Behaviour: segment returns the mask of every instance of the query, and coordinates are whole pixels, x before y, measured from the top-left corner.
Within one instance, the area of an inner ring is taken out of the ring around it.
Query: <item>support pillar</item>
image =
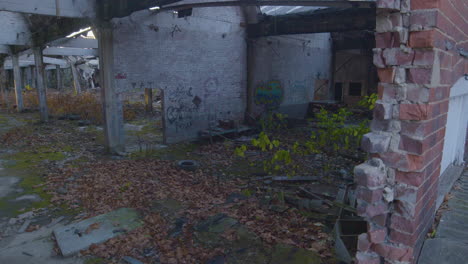
[[[19,56],[17,55],[12,55],[12,60],[14,76],[15,84],[15,92],[17,111],[21,113],[24,109],[23,96],[22,97],[23,84],[22,80],[21,71],[19,64]]]
[[[71,69],[73,77],[73,80],[75,92],[76,94],[80,94],[81,92],[81,85],[80,85],[78,69],[77,70],[76,66],[72,60],[71,62]]]
[[[48,111],[46,94],[45,77],[45,68],[43,63],[43,59],[42,48],[40,47],[35,47],[34,46],[33,51],[35,62],[36,69],[37,85],[37,90],[39,102],[39,106],[41,121],[43,122],[47,122],[48,120]]]
[[[153,111],[153,90],[150,88],[145,88],[145,108],[147,113],[152,113]]]
[[[125,151],[125,144],[123,118],[123,111],[122,102],[114,84],[114,79],[113,68],[114,64],[113,47],[113,32],[112,25],[109,23],[103,22],[98,29],[100,76],[100,81],[102,97],[104,121],[104,128],[107,152],[118,154]]]
[[[56,65],[56,69],[57,83],[57,90],[60,91],[61,91],[63,87],[61,71],[60,65]]]
[[[8,109],[8,101],[6,89],[7,85],[7,76],[6,71],[2,68],[0,68],[0,90],[2,98],[2,105],[3,107],[7,106]]]
[[[25,85],[30,85],[28,86],[32,87],[34,86],[33,83],[33,76],[32,71],[33,71],[31,66],[29,66],[25,68],[26,81]]]

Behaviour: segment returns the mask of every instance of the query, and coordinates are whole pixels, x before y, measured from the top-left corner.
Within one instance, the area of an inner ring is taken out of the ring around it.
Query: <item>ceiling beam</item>
[[[14,12],[32,14],[76,18],[92,18],[96,16],[96,0],[0,0],[0,10]]]
[[[21,14],[3,11],[0,11],[0,44],[7,45],[31,45],[31,35],[28,24],[24,17]]]
[[[80,48],[97,49],[98,47],[98,40],[96,39],[78,37],[76,38],[64,38],[48,43],[47,46],[52,47],[63,47],[76,48]]]
[[[19,60],[20,64],[20,67],[25,67],[35,65],[34,56],[32,55],[21,55]],[[69,65],[67,61],[62,59],[58,59],[49,57],[43,57],[43,60],[45,64],[50,64],[59,65],[62,67],[66,67]],[[7,58],[4,62],[4,65],[3,65],[5,69],[11,69],[12,67],[12,62],[11,58]]]
[[[330,32],[341,32],[359,30],[367,30],[374,31],[376,25],[375,8],[363,9],[354,8],[349,9],[330,11],[326,11],[304,14],[296,14],[276,16],[268,16],[261,22],[257,24],[252,24],[248,25],[248,36],[251,38],[282,35],[319,33]]]
[[[371,1],[361,0],[357,1],[339,0],[239,0],[235,1],[224,1],[202,2],[194,3],[178,4],[165,6],[153,11],[155,13],[163,11],[172,10],[180,10],[192,8],[217,7],[236,6],[306,6],[323,7],[346,8],[372,8],[376,6],[375,1]]]
[[[10,48],[6,45],[0,45],[0,54],[10,54]]]
[[[98,56],[98,51],[97,49],[93,49],[73,48],[50,47],[45,49],[44,50],[42,54],[52,56],[50,55],[63,56],[94,56],[94,57]]]

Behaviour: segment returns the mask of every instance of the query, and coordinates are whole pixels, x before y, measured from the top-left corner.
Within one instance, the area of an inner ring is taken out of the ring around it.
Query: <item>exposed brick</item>
[[[425,30],[433,28],[437,25],[438,11],[436,10],[419,10],[411,12],[410,20],[411,30]]]
[[[403,169],[407,171],[408,170],[409,162],[407,154],[403,153],[392,152],[389,152],[385,153],[380,153],[379,156],[385,163],[388,167],[394,168],[398,168]]]
[[[371,189],[361,186],[359,186],[356,192],[357,198],[365,201],[371,204],[376,202],[381,201],[383,194],[383,188]]]
[[[443,52],[438,52],[439,59],[441,68],[444,69],[451,69],[453,64],[452,63],[453,56],[454,55]]]
[[[357,211],[358,215],[366,218],[370,218],[374,217],[378,215],[386,214],[388,211],[388,204],[383,202],[378,202],[373,204],[369,204],[363,201],[359,200],[358,199],[358,204]]]
[[[418,122],[401,121],[400,126],[401,124],[401,131],[403,135],[408,135],[414,137],[425,137],[429,135],[433,132],[438,130],[446,125],[447,117],[446,112],[441,111],[439,116],[437,116],[431,119]]]
[[[413,120],[417,121],[422,120],[426,120],[428,116],[428,104],[401,104],[400,107],[400,114],[399,116],[401,120]]]
[[[450,94],[450,87],[448,86],[441,86],[443,87],[439,87],[431,88],[429,94],[429,100],[434,102],[449,98]]]
[[[388,244],[380,243],[382,244],[377,244],[372,246],[372,250],[373,250],[378,254],[382,256],[387,259],[397,261],[412,261],[413,257],[413,249],[408,247],[400,247]]]
[[[379,48],[395,48],[400,47],[400,36],[398,33],[394,32],[386,32],[384,33],[376,33],[375,37],[376,41],[376,47]]]
[[[410,32],[409,41],[409,43],[410,47],[415,48],[430,48],[434,47],[435,34],[435,30],[430,30],[428,31],[424,31]]]
[[[440,71],[440,84],[445,84],[449,85],[454,84],[460,75],[455,76],[454,72],[452,70],[442,69]]]
[[[383,58],[386,65],[391,66],[407,66],[412,64],[415,55],[413,51],[406,52],[399,48],[388,48],[383,50]]]
[[[407,85],[406,88],[406,100],[416,103],[425,103],[429,102],[430,94],[430,89],[423,86],[415,85]]]
[[[382,215],[378,215],[371,218],[371,221],[372,223],[382,227],[385,227],[387,223],[388,214],[380,214]]]
[[[368,234],[366,233],[364,233],[358,236],[358,250],[364,252],[368,251],[370,249],[371,243],[369,240]]]
[[[406,83],[407,79],[406,75],[406,69],[401,67],[396,67],[395,72],[395,74],[394,83],[398,84],[402,84]]]
[[[371,133],[366,134],[363,136],[361,146],[364,151],[371,153],[382,153],[387,151],[390,143],[391,136],[389,135],[375,133],[371,132]]]
[[[414,60],[413,65],[418,66],[432,66],[434,63],[435,56],[435,52],[433,50],[417,49],[419,50],[415,50],[415,56]]]
[[[375,104],[374,113],[374,118],[375,118],[379,120],[387,120],[392,119],[393,109],[393,105],[388,103],[378,102]]]
[[[374,244],[384,243],[382,242],[384,242],[387,235],[387,230],[386,228],[382,228],[380,229],[370,230],[368,233],[370,242]]]
[[[382,83],[393,83],[394,81],[395,73],[395,69],[393,68],[379,68],[378,70],[377,68],[378,76],[379,78]]]
[[[356,264],[380,264],[380,257],[374,254],[371,254],[362,252],[358,252],[356,256]]]
[[[425,9],[431,9],[438,8],[440,0],[411,0],[411,8],[412,10]]]
[[[412,68],[408,70],[408,82],[416,84],[430,84],[432,79],[432,69],[420,68]]]
[[[383,187],[386,181],[386,173],[382,169],[378,167],[372,166],[368,163],[364,163],[359,165],[354,168],[354,171],[355,179],[359,185],[368,187],[373,188],[379,187]]]
[[[373,54],[374,52],[373,58],[373,62],[376,67],[381,68],[385,68],[386,66],[382,56],[382,50],[380,49],[373,49]]]
[[[377,0],[377,8],[382,9],[395,10],[399,10],[400,8],[400,0]]]

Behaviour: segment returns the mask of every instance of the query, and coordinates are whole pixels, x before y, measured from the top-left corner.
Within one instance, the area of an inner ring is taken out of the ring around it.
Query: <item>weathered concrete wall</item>
[[[126,18],[114,20],[115,83],[121,92],[138,91],[148,88],[157,88],[163,90],[164,98],[164,107],[165,135],[168,143],[194,139],[200,130],[205,129],[223,119],[243,120],[246,106],[246,52],[245,29],[242,25],[243,19],[240,8],[227,8],[214,8],[194,9],[191,16],[180,18],[172,12],[152,14],[148,11],[140,11]]]
[[[372,125],[372,133],[364,136],[363,147],[378,161],[357,167],[355,171],[358,186],[358,213],[369,221],[368,233],[359,236],[357,263],[416,263],[421,247],[434,219],[441,167],[442,153],[446,128],[450,92],[456,81],[460,79],[468,68],[468,60],[459,54],[461,49],[468,50],[468,7],[465,1],[453,0],[377,0],[378,13],[377,20],[376,47],[374,51],[374,63],[379,69],[379,100],[374,111],[374,119]]]
[[[308,103],[314,100],[314,91],[326,80],[330,80],[331,64],[332,55],[331,52],[331,38],[329,33],[322,33],[320,34],[311,34],[287,36],[280,36],[261,38],[255,40],[251,42],[253,46],[253,64],[250,69],[253,71],[250,89],[253,89],[255,108],[257,114],[262,112],[267,108],[279,108],[280,112],[286,113],[291,117],[304,118],[307,109]],[[320,89],[327,91],[329,88],[328,83]]]
[[[342,99],[344,103],[352,105],[360,101],[362,97],[368,94],[368,92],[376,92],[377,88],[375,77],[376,76],[375,67],[372,62],[372,50],[370,53],[363,50],[342,50],[335,53],[335,69],[334,82],[342,84]],[[362,85],[360,96],[353,96],[350,92],[350,85],[354,83],[359,83]]]

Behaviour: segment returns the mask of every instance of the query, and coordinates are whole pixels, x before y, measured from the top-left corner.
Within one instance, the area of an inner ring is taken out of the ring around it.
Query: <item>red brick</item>
[[[412,64],[415,56],[415,54],[413,51],[407,52],[402,51],[400,48],[391,48],[387,49],[384,49],[383,54],[383,58],[386,65],[391,66],[408,66]]]
[[[400,0],[377,0],[377,8],[381,9],[398,10],[400,9]]]
[[[399,149],[406,151],[413,154],[422,154],[424,153],[433,147],[439,142],[442,140],[445,134],[445,128],[441,128],[437,133],[434,133],[422,139],[420,138],[413,138],[406,135],[402,135],[401,137]]]
[[[441,52],[438,53],[441,68],[444,69],[452,69],[452,61],[453,55],[449,53]]]
[[[410,32],[409,41],[409,43],[410,47],[415,48],[430,48],[434,47],[435,33],[436,35],[435,30],[427,30],[429,31],[424,31]]]
[[[417,10],[419,11],[415,11],[411,12],[410,21],[410,25],[413,26],[420,26],[425,29],[431,28],[437,26],[438,12],[437,10]]]
[[[403,168],[408,171],[408,158],[406,154],[402,153],[390,152],[386,152],[388,153],[380,153],[378,156],[384,161],[385,165],[391,168]]]
[[[367,188],[362,186],[359,186],[357,189],[357,198],[365,201],[371,204],[376,202],[381,201],[381,200],[383,196],[383,189],[381,188],[373,190]]]
[[[395,69],[393,68],[379,68],[378,70],[377,68],[378,75],[380,82],[385,83],[393,83],[394,81],[395,73]]]
[[[387,32],[383,33],[376,33],[375,35],[376,43],[376,47],[379,48],[393,48],[400,47],[400,43],[401,43],[399,34],[395,32]]]
[[[384,243],[382,242],[384,242],[387,235],[387,230],[386,228],[382,228],[380,229],[372,230],[368,232],[370,242],[374,244]]]
[[[413,249],[409,247],[399,247],[387,244],[381,243],[383,244],[377,244],[372,246],[372,250],[373,250],[378,254],[389,260],[398,261],[412,261],[413,259]]]
[[[384,102],[393,102],[398,99],[398,92],[399,92],[401,88],[395,85],[391,84],[389,84],[379,83],[378,88],[378,98]]]
[[[456,82],[458,78],[455,78],[454,73],[452,70],[442,69],[440,71],[440,84],[452,85],[453,84]]]
[[[375,104],[374,113],[374,118],[378,120],[387,120],[392,119],[393,111],[393,105],[389,103],[386,103],[378,102]]]
[[[411,10],[426,9],[434,9],[439,7],[439,1],[441,0],[412,0],[411,3]]]
[[[447,117],[446,113],[441,112],[440,115],[433,118],[429,120],[419,121],[421,122],[403,121],[401,123],[401,134],[406,135],[413,137],[425,137],[429,135],[433,132],[438,130],[446,125]]]
[[[365,233],[358,236],[358,250],[364,252],[368,251],[370,249],[371,243],[369,240],[369,238],[367,233]]]
[[[358,215],[363,216],[361,217],[371,218],[375,216],[384,214],[388,212],[388,204],[387,204],[383,202],[378,202],[374,204],[370,204],[363,202],[359,202],[358,205],[357,209]]]
[[[415,103],[425,103],[429,102],[430,94],[430,89],[423,86],[418,86],[408,85],[406,88],[406,100],[408,100]]]
[[[422,84],[429,84],[431,83],[432,75],[432,69],[422,68],[412,68],[408,70],[408,81],[409,83]]]
[[[401,120],[412,120],[417,121],[422,120],[426,120],[428,116],[428,104],[400,104],[400,107],[399,116]]]
[[[371,221],[372,223],[382,227],[385,227],[387,222],[388,214],[380,214],[382,215],[378,215],[371,218]]]
[[[415,50],[415,56],[414,60],[413,65],[418,66],[432,66],[434,63],[435,53],[433,50],[429,50],[417,49],[419,50]]]
[[[380,257],[376,255],[367,254],[362,252],[358,252],[356,256],[356,264],[380,264]]]
[[[430,101],[434,102],[446,99],[448,99],[450,95],[450,87],[448,86],[441,86],[443,87],[438,87],[432,88],[428,91],[430,91],[429,98]]]

